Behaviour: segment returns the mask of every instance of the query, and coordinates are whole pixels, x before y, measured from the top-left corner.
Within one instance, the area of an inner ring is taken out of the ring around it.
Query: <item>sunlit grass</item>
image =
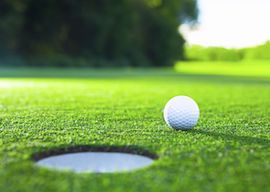
[[[270,110],[269,104],[270,86],[270,78],[263,79],[256,77],[233,77],[229,76],[185,74],[162,69],[156,70],[130,70],[126,72],[122,70],[109,71],[85,69],[70,70],[54,69],[26,69],[22,70],[8,69],[8,73],[0,72],[6,78],[0,78],[0,192],[24,191],[31,192],[52,192],[119,191],[141,192],[148,191],[269,191],[270,169],[270,126],[269,122]],[[34,153],[62,147],[81,146],[81,145],[98,146],[135,146],[149,151],[159,156],[152,166],[139,171],[121,174],[74,174],[70,172],[56,172],[39,168],[34,163],[31,158]],[[167,101],[175,95],[188,95],[197,101],[201,111],[199,122],[195,129],[187,132],[175,131],[167,127],[162,117],[162,110]]]
[[[175,67],[176,71],[183,73],[196,74],[201,74],[222,75],[243,76],[264,77],[270,77],[270,61],[244,61],[240,62],[178,62]]]

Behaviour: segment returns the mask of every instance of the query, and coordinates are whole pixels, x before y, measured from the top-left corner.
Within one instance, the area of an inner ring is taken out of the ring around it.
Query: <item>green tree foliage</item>
[[[0,2],[0,56],[4,56],[9,53],[13,52],[14,53],[17,49],[19,45],[18,44],[20,40],[19,36],[20,34],[20,30],[23,24],[23,18],[24,4],[19,1],[21,0],[15,0],[9,1],[3,0],[1,1]]]
[[[87,66],[160,66],[172,65],[173,61],[183,58],[183,50],[184,40],[178,33],[177,29],[180,23],[194,21],[197,17],[196,0],[120,0],[114,1],[102,0],[2,0],[0,2],[0,56],[14,54],[21,56],[26,61],[26,64],[39,65],[76,66],[82,65]]]
[[[185,50],[186,50],[186,56],[189,60],[208,61],[238,61],[244,58],[241,50],[233,49],[228,49],[220,47],[204,47],[196,45],[192,46],[187,46]]]
[[[264,44],[256,47],[243,49],[243,51],[245,54],[245,59],[254,60],[270,60],[270,41],[269,41]]]
[[[270,41],[262,45],[257,46],[248,48],[236,49],[228,49],[220,47],[205,47],[196,45],[190,46],[186,46],[185,48],[185,52],[186,58],[189,60],[206,61],[230,61],[251,60],[270,60]]]

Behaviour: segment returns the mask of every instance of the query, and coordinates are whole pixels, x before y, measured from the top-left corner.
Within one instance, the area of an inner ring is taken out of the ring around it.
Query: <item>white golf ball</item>
[[[171,99],[166,105],[164,109],[164,118],[168,126],[177,130],[187,130],[191,129],[197,124],[199,117],[199,108],[197,104],[192,98],[185,96],[176,96]]]

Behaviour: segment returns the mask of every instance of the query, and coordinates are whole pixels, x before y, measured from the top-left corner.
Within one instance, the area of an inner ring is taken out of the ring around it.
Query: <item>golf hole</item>
[[[93,151],[74,152],[70,152],[58,154],[52,153],[53,155],[46,154],[44,158],[38,158],[36,164],[41,167],[48,168],[53,170],[64,171],[72,171],[78,173],[105,173],[124,172],[136,170],[150,166],[154,161],[154,155],[147,155],[133,154],[132,151],[122,150],[123,152],[118,148],[118,150],[98,151],[97,150]]]

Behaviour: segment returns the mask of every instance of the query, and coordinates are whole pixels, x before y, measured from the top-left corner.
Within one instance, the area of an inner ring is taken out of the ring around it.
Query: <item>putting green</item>
[[[0,79],[0,192],[23,191],[31,192],[62,191],[184,191],[270,191],[270,124],[269,120],[270,112],[270,78],[253,77],[225,76],[193,74],[181,74],[168,70],[121,70],[108,71],[74,70],[70,69],[64,70],[44,69],[40,71],[33,69],[23,69],[19,70],[2,69],[0,75],[5,77]],[[70,172],[57,172],[37,167],[32,160],[33,154],[52,149],[73,146],[99,146],[107,147],[114,146],[135,147],[143,149],[155,154],[159,157],[152,166],[138,171],[119,174],[77,174]],[[167,127],[162,117],[162,110],[167,101],[175,95],[187,95],[196,100],[200,107],[201,113],[200,119],[196,128],[188,132],[175,131]]]

